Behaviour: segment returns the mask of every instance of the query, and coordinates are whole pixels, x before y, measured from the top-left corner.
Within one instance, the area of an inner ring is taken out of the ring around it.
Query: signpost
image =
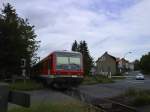
[[[8,102],[16,104],[22,106],[26,107],[30,107],[30,95],[26,93],[13,91],[9,91],[8,85],[3,83],[0,83],[0,112],[7,112],[8,108]]]
[[[0,112],[7,112],[8,104],[8,98],[9,90],[7,85],[5,84],[0,84]]]
[[[21,62],[22,74],[22,75],[24,78],[24,83],[26,83],[26,68],[25,70],[26,64],[26,60],[27,59],[23,58],[21,60],[22,64]]]

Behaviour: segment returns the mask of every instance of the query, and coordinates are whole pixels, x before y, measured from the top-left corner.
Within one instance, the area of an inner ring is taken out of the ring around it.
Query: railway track
[[[65,94],[75,98],[89,105],[89,107],[94,108],[95,112],[139,112],[133,107],[122,104],[118,102],[107,99],[103,99],[91,96],[82,92],[75,88],[73,88],[68,90],[67,90],[63,92]],[[90,112],[89,110],[88,112]]]

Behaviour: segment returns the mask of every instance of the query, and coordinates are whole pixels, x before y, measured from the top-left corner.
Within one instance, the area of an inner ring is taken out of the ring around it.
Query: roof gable
[[[117,58],[109,54],[107,53],[109,52],[105,52],[100,58],[98,58],[98,60],[96,62],[99,61],[99,60],[100,59],[104,56],[108,56],[115,60],[116,62]]]

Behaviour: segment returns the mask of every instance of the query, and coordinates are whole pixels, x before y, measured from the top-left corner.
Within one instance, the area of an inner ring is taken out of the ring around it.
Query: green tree
[[[73,44],[72,45],[72,51],[79,51],[78,48],[78,44],[76,40],[75,40]]]
[[[89,75],[90,73],[90,71],[93,66],[93,60],[89,53],[88,46],[86,42],[87,41],[80,41],[79,48],[79,52],[81,52],[83,56],[83,65],[84,73],[85,75]]]
[[[134,70],[140,70],[140,61],[139,60],[135,60],[134,63]]]
[[[150,52],[147,54],[142,56],[140,60],[141,69],[143,73],[145,73],[149,74],[150,72]]]
[[[0,54],[1,52],[0,59],[0,72],[6,77],[10,77],[15,74],[20,75],[21,73],[21,62],[22,58],[26,59],[26,69],[29,70],[32,63],[36,61],[36,52],[38,49],[39,45],[39,41],[36,41],[36,36],[34,30],[34,26],[30,25],[27,19],[24,19],[18,16],[14,8],[8,3],[9,4],[4,5],[4,7],[1,12],[0,17]]]

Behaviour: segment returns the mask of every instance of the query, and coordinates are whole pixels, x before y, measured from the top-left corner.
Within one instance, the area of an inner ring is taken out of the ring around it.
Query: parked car
[[[144,80],[144,75],[140,73],[139,72],[137,76],[136,74],[136,80]]]

